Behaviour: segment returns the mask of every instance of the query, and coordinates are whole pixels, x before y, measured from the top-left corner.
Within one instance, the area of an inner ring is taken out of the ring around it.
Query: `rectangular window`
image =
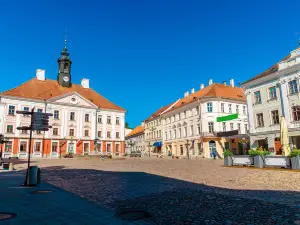
[[[165,132],[165,140],[168,140],[167,132]]]
[[[175,129],[174,131],[174,139],[176,139],[177,138],[176,131]]]
[[[34,152],[35,151],[36,152],[40,152],[41,150],[41,142],[35,142]]]
[[[43,113],[43,109],[39,109],[41,108],[37,109],[38,114],[39,113]]]
[[[15,113],[15,106],[9,105],[8,115],[14,115]]]
[[[102,137],[102,131],[98,131],[98,137]]]
[[[54,119],[59,119],[59,111],[58,110],[54,110]]]
[[[254,103],[257,104],[261,104],[261,96],[260,91],[256,91],[255,93],[254,91]]]
[[[42,133],[40,132],[42,131],[38,130],[37,129],[36,134],[40,135]]]
[[[230,104],[228,105],[229,109],[229,113],[232,113],[232,104]]]
[[[100,123],[101,125],[102,121],[102,116],[100,115],[98,115],[98,123]]]
[[[241,131],[241,124],[240,123],[236,124],[238,125],[238,132],[240,135]]]
[[[84,134],[87,138],[89,135],[89,130],[85,130],[84,133]]]
[[[260,113],[256,115],[257,121],[257,126],[259,127],[263,127],[264,125],[263,115],[264,114]]]
[[[28,134],[28,131],[26,130],[21,130],[21,134]]]
[[[74,135],[74,129],[70,129],[69,132],[69,136],[73,137]]]
[[[224,107],[224,103],[221,103],[221,112],[224,113],[225,112]]]
[[[293,108],[292,106],[292,110],[293,120],[296,121],[300,121],[300,106],[294,106]]]
[[[107,116],[107,124],[111,124],[111,116]]]
[[[111,144],[107,144],[107,150],[106,148],[107,152],[111,152]]]
[[[12,148],[13,146],[12,141],[9,141],[5,143],[5,147],[4,151],[7,152],[12,152]]]
[[[120,151],[120,144],[116,144],[116,152],[119,153]]]
[[[29,112],[29,107],[25,107],[24,106],[23,111]]]
[[[27,150],[27,141],[21,141],[20,143],[20,147],[19,151],[22,152],[26,152]]]
[[[120,138],[120,132],[116,132],[116,138]]]
[[[297,82],[296,80],[293,80],[288,83],[289,89],[289,94],[293,94],[298,93],[298,89]]]
[[[223,122],[222,125],[223,128],[223,132],[226,132],[226,122]]]
[[[273,110],[275,111],[271,111],[272,119],[273,124],[279,124],[279,114],[278,110]]]
[[[201,128],[199,123],[197,126],[197,131],[198,133],[196,134],[200,135],[201,131]]]
[[[243,106],[243,115],[246,115],[246,106]]]
[[[119,117],[116,117],[116,124],[119,125],[120,123],[120,121]]]
[[[178,128],[178,138],[181,138],[181,128]]]
[[[276,88],[275,86],[271,87],[269,89],[269,98],[270,100],[277,99]]]
[[[191,125],[190,128],[190,133],[192,137],[194,134],[193,125]]]
[[[187,114],[185,110],[184,113],[184,118],[186,118]]]
[[[213,107],[211,102],[209,103],[207,103],[207,112],[212,112],[213,111]]]
[[[52,152],[58,152],[58,142],[52,142]]]
[[[75,112],[70,112],[70,120],[73,121],[75,120]]]
[[[53,128],[53,135],[58,135],[58,128]]]
[[[183,145],[180,145],[180,155],[183,155],[184,150],[183,149]]]
[[[245,133],[248,133],[248,128],[247,124],[243,125],[245,126]]]
[[[239,114],[239,105],[236,105],[236,113]]]
[[[111,138],[111,132],[109,131],[107,131],[107,138]]]
[[[230,123],[230,128],[232,132],[234,129],[234,124],[232,123]]]
[[[161,130],[159,130],[159,138],[161,138]]]
[[[85,122],[89,122],[89,114],[85,114]]]
[[[213,133],[214,131],[214,123],[212,122],[208,122],[209,133]]]
[[[13,125],[7,125],[7,133],[13,133]]]
[[[187,127],[184,127],[184,137],[188,136],[187,135]]]
[[[170,130],[169,133],[169,139],[172,139],[171,132]]]

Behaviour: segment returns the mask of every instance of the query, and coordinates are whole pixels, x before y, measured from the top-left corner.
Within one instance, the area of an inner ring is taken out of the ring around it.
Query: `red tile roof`
[[[84,88],[80,85],[74,84],[70,87],[64,87],[60,86],[56,80],[51,80],[47,79],[44,81],[38,80],[34,78],[17,87],[3,92],[0,94],[2,95],[18,97],[26,98],[30,99],[45,100],[56,97],[72,92],[76,92],[94,104],[101,108],[125,111],[124,109],[116,105],[105,98],[91,88]]]
[[[130,137],[135,135],[140,134],[144,132],[144,127],[140,125],[140,126],[135,127],[126,137]]]
[[[144,121],[146,122],[155,118],[159,117],[162,112],[163,112],[170,107],[173,103],[170,104],[162,107],[156,111],[150,116]]]

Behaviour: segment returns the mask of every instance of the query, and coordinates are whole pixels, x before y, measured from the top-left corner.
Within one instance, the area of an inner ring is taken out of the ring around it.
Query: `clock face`
[[[68,76],[64,76],[63,79],[65,82],[68,82],[69,80]]]

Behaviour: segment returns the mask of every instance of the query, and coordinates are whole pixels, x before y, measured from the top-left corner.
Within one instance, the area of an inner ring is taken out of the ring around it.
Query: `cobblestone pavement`
[[[222,160],[205,160],[140,159],[108,160],[102,162],[98,159],[89,159],[42,160],[34,163],[43,168],[43,178],[48,182],[92,201],[110,208],[116,211],[127,208],[138,209],[143,209],[149,212],[152,216],[148,221],[155,224],[300,224],[300,173],[281,170],[267,170],[243,168],[228,168],[222,167]],[[19,164],[18,166],[22,169],[23,165]]]

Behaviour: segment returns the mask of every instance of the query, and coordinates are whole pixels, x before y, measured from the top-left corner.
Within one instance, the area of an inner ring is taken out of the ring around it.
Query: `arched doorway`
[[[212,140],[213,141],[209,141],[209,157],[212,157],[212,153],[215,149],[216,152],[216,142]]]

